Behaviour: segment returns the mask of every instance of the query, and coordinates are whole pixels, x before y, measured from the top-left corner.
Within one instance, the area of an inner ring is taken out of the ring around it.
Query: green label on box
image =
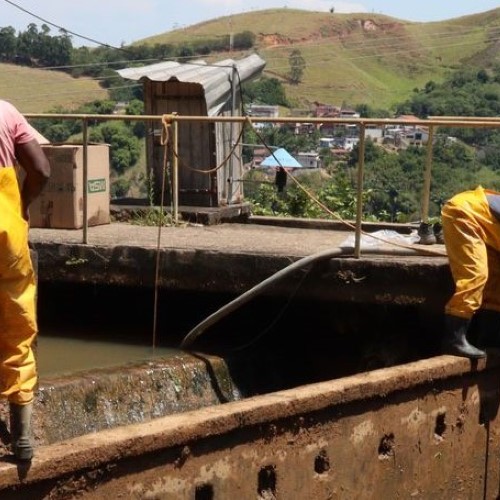
[[[91,193],[105,192],[106,190],[106,181],[103,177],[103,179],[96,179],[88,180],[88,192]]]

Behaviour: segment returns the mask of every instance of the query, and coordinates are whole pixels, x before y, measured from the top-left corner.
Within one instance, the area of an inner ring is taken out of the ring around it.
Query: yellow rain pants
[[[12,167],[0,168],[0,396],[7,398],[11,403],[22,404],[28,403],[33,399],[37,376],[36,365],[32,345],[37,333],[36,314],[36,283],[28,243],[28,224],[22,216],[20,194],[15,169]]]
[[[491,212],[486,198],[486,194],[500,194],[479,187],[474,190],[468,191],[455,195],[442,207],[442,224],[451,272],[455,282],[455,292],[445,307],[445,313],[464,318],[469,320],[479,308],[500,311],[500,223]]]

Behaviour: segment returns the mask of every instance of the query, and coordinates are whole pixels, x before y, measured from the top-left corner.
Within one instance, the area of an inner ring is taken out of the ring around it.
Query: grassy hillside
[[[256,51],[267,61],[265,75],[282,79],[286,86],[287,94],[301,108],[314,101],[351,105],[366,103],[378,108],[386,108],[405,99],[415,87],[422,87],[428,80],[441,81],[447,73],[465,64],[500,62],[498,35],[500,28],[500,8],[484,13],[436,23],[413,23],[377,14],[336,14],[283,8],[246,13],[224,17],[151,37],[136,43],[179,43],[212,38],[245,31],[252,31],[257,37]],[[299,49],[306,62],[306,69],[300,85],[287,84],[287,74],[290,68],[288,58],[292,49]],[[227,57],[228,53],[206,56],[207,61]],[[245,54],[236,52],[228,55],[237,58]]]
[[[68,75],[61,72],[35,69],[9,64],[0,64],[0,95],[2,99],[10,101],[24,113],[38,113],[47,112],[57,106],[62,106],[69,109],[75,109],[80,105],[91,100],[107,98],[107,91],[101,88],[97,81],[85,78],[75,79]]]
[[[390,109],[392,105],[406,99],[416,87],[422,88],[430,79],[440,83],[449,72],[466,65],[485,66],[500,62],[500,8],[485,13],[432,23],[414,23],[377,14],[340,14],[283,8],[258,11],[223,17],[138,40],[136,44],[179,44],[226,36],[247,31],[253,32],[256,37],[256,51],[267,61],[264,75],[278,78],[284,83],[288,97],[296,108],[308,108],[313,101],[350,106],[365,103],[375,108]],[[24,113],[47,112],[58,106],[73,109],[86,102],[107,97],[107,92],[93,79],[75,79],[61,72],[35,69],[0,63],[0,97],[14,102]],[[290,70],[289,54],[297,48],[307,63],[302,81],[297,85],[290,85],[287,76]],[[209,54],[205,59],[209,62],[229,57],[238,58],[248,54],[241,52]]]

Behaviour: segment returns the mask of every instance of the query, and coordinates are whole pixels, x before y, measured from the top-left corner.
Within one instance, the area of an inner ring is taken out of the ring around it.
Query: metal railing
[[[283,124],[299,124],[304,123],[316,125],[324,124],[341,125],[357,125],[359,132],[359,156],[357,171],[357,203],[355,227],[355,256],[359,257],[361,252],[361,244],[363,204],[363,185],[365,161],[366,128],[370,126],[377,126],[398,125],[404,127],[424,127],[428,129],[428,134],[423,187],[421,209],[421,222],[427,222],[429,214],[429,206],[432,171],[432,147],[436,129],[441,126],[459,128],[500,128],[500,117],[456,117],[450,116],[432,117],[425,119],[352,118],[302,117],[283,117],[279,118],[235,116],[184,116],[175,114],[163,115],[132,115],[72,114],[33,114],[25,113],[27,119],[47,119],[82,120],[83,143],[83,243],[88,243],[88,194],[87,190],[88,174],[88,132],[89,122],[114,120],[127,121],[159,122],[163,124],[167,122],[172,125],[171,131],[173,135],[172,140],[174,151],[174,160],[172,166],[173,191],[172,196],[174,221],[178,220],[179,207],[178,202],[178,171],[177,150],[179,142],[178,124],[182,122],[239,123],[244,124],[260,123]]]

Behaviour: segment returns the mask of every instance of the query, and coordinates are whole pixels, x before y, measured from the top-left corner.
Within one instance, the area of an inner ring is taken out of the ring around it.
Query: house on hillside
[[[274,118],[278,118],[279,114],[279,106],[275,105],[249,104],[247,114],[252,117],[261,117]]]
[[[383,133],[384,131],[382,127],[377,125],[372,124],[365,126],[365,136],[370,139],[374,142],[381,142],[383,137]]]
[[[257,147],[253,149],[253,155],[250,167],[253,168],[259,167],[262,161],[269,156],[271,150],[267,147]]]
[[[404,124],[390,125],[385,126],[384,131],[384,143],[388,144],[392,144],[403,149],[409,145],[422,145],[427,143],[429,135],[428,127],[409,123],[420,119],[413,115],[400,115],[396,117],[399,120],[407,121],[408,125]]]
[[[248,106],[247,113],[252,119],[252,124],[255,128],[259,129],[267,127],[272,127],[275,125],[271,122],[262,122],[258,121],[258,117],[271,118],[279,118],[279,106],[275,105],[270,105],[252,104]]]
[[[145,115],[172,115],[205,117],[210,116],[242,116],[242,107],[240,85],[261,75],[266,63],[256,53],[240,60],[229,59],[209,64],[203,61],[191,61],[187,63],[168,61],[146,66],[128,68],[117,71],[123,78],[141,82],[144,88]],[[241,145],[234,146],[238,141],[242,127],[241,123],[199,121],[179,121],[178,126],[178,192],[179,206],[218,207],[243,203],[242,180],[243,171]],[[146,142],[148,171],[153,171],[156,203],[162,190],[162,176],[165,147],[161,144],[162,126],[158,120],[150,124]],[[165,182],[166,204],[171,203],[171,196],[167,184],[168,178]],[[171,162],[174,157],[170,151]]]
[[[349,108],[341,108],[339,117],[342,118],[348,119],[349,118],[360,118],[360,114],[353,109]]]
[[[422,145],[427,143],[428,138],[429,134],[428,127],[425,126],[412,124],[407,126],[403,124],[403,129],[402,136],[403,140],[408,144],[415,145]],[[417,116],[413,115],[398,115],[397,119],[409,121],[420,120]]]
[[[317,128],[315,124],[310,122],[299,122],[301,123],[296,123],[294,127],[294,131],[295,135],[308,134],[313,133]]]
[[[341,108],[338,106],[316,102],[314,102],[314,106],[312,109],[312,115],[317,118],[339,118],[340,114]],[[333,137],[336,131],[337,125],[332,123],[326,122],[318,124],[317,129],[322,136],[329,137]]]
[[[313,116],[318,117],[322,117],[337,118],[340,116],[341,108],[337,106],[333,105],[318,103],[320,102],[315,102],[314,107],[312,111]]]
[[[354,148],[359,142],[359,136],[354,136],[352,137],[347,137],[343,138],[342,147],[347,151],[352,151]]]
[[[316,151],[311,151],[307,152],[300,152],[295,155],[297,160],[304,168],[317,169],[322,166],[322,162],[319,153]]]
[[[275,169],[279,167],[282,167],[287,170],[291,171],[302,168],[301,163],[294,157],[284,148],[279,148],[269,154],[260,164],[259,167],[262,168],[270,168]]]

